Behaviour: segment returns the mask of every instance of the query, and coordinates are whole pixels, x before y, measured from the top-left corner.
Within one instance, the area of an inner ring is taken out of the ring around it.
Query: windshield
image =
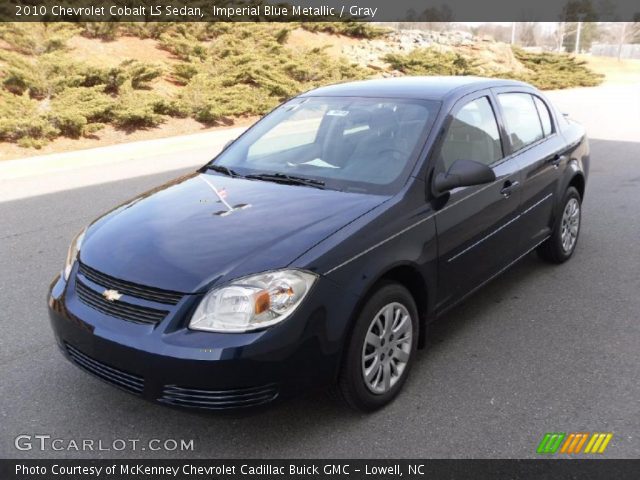
[[[227,168],[237,175],[281,180],[284,175],[313,181],[328,189],[384,194],[393,193],[406,181],[439,107],[439,102],[415,100],[341,97],[302,97],[283,104],[249,130],[232,144],[214,160],[214,165]]]

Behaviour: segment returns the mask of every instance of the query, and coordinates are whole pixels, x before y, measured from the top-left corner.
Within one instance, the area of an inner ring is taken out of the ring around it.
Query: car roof
[[[472,76],[409,76],[402,77],[357,81],[338,84],[322,87],[306,92],[302,96],[338,96],[363,97],[399,98],[443,100],[451,96],[458,97],[477,90],[492,87],[514,86],[531,88],[530,84],[512,80],[488,78]]]

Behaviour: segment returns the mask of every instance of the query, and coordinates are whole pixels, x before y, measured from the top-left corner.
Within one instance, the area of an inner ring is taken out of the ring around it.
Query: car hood
[[[139,284],[186,293],[202,291],[217,282],[267,270],[285,267],[302,254],[342,227],[386,200],[383,196],[342,192],[200,173],[194,173],[147,192],[113,210],[93,223],[88,230],[80,252],[81,262],[108,275]],[[222,200],[233,208],[230,212]]]

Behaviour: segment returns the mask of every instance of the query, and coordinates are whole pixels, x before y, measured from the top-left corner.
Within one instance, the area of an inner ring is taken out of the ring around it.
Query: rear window
[[[543,131],[540,119],[532,96],[525,93],[507,93],[498,95],[498,100],[501,106],[506,129],[509,135],[514,151],[519,150],[543,138]]]

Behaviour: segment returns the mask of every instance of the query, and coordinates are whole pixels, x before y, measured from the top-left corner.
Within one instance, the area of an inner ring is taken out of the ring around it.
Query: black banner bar
[[[0,21],[32,22],[37,21],[58,22],[62,21],[107,22],[161,22],[264,21],[329,21],[426,22],[545,21],[549,22],[566,21],[570,22],[623,21],[640,21],[640,4],[635,0],[518,0],[393,0],[295,0],[284,1],[272,0],[110,0],[104,1],[82,0],[4,0],[0,4]]]
[[[103,479],[108,480],[131,480],[136,479],[171,480],[178,479],[201,480],[230,480],[234,479],[261,480],[281,479],[286,480],[311,479],[333,480],[414,479],[458,479],[465,480],[496,479],[614,479],[618,480],[637,479],[640,471],[640,460],[571,459],[563,460],[546,458],[537,460],[353,460],[346,459],[326,460],[52,460],[30,460],[8,459],[0,460],[0,479],[5,480]]]

